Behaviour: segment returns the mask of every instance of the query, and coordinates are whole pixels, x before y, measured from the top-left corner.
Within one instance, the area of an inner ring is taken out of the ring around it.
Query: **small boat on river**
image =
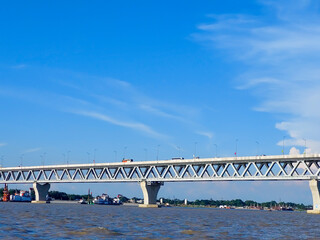
[[[93,202],[94,204],[103,205],[120,205],[123,203],[120,200],[120,196],[122,195],[119,195],[115,198],[110,198],[108,194],[103,193],[101,196],[96,196],[98,197],[94,198]]]
[[[30,191],[20,191],[20,193],[15,193],[14,195],[10,195],[10,201],[13,202],[31,202],[32,200],[31,196],[29,192]]]

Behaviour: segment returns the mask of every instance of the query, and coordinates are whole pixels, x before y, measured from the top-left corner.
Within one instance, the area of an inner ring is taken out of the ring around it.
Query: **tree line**
[[[264,202],[260,203],[252,200],[248,200],[244,201],[240,199],[228,200],[220,200],[206,199],[202,199],[200,200],[198,199],[194,201],[188,201],[188,205],[200,206],[204,206],[219,207],[220,205],[224,205],[238,207],[249,207],[256,206],[270,208],[277,206],[282,206],[291,207],[295,209],[304,210],[312,208],[312,206],[310,205],[299,204],[291,202],[278,202],[274,201]],[[182,205],[184,204],[184,200],[178,199],[174,199],[162,198],[163,203],[167,203],[171,205]]]
[[[201,199],[201,200],[198,199],[194,201],[188,201],[188,205],[198,206],[202,206],[219,207],[220,205],[224,205],[238,207],[245,207],[258,206],[262,207],[271,208],[277,206],[289,206],[295,209],[304,210],[313,208],[309,205],[299,204],[291,202],[278,202],[274,201],[264,202],[260,203],[252,200],[248,200],[244,201],[240,199],[228,200]],[[68,194],[64,192],[56,191],[49,191],[48,195],[52,198],[58,200],[68,200],[72,201],[82,199],[88,200],[92,200],[93,196],[90,194],[83,194],[85,195],[77,194]],[[162,198],[163,203],[167,203],[171,205],[176,205],[176,206],[184,204],[184,200],[176,199]],[[16,193],[20,193],[20,189],[9,189],[10,196]],[[130,199],[124,196],[121,196],[120,199],[122,203],[128,202]],[[0,197],[4,196],[3,195],[3,188],[0,188]],[[31,195],[34,200],[34,191],[31,191]],[[140,200],[140,198],[133,197],[136,200]]]

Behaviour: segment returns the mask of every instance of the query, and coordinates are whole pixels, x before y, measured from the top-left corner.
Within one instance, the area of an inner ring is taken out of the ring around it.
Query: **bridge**
[[[319,174],[320,176],[320,154],[304,154],[295,156],[291,155],[257,156],[241,157],[207,158],[197,158],[189,159],[177,158],[169,160],[109,163],[77,164],[57,165],[12,167],[0,168],[0,183],[33,183],[36,195],[36,202],[41,202],[47,194],[51,183],[78,183],[121,182],[139,182],[141,186],[144,196],[144,206],[156,206],[157,193],[164,182],[185,182],[208,181],[277,181],[308,180],[313,198],[313,208],[312,213],[320,213]]]

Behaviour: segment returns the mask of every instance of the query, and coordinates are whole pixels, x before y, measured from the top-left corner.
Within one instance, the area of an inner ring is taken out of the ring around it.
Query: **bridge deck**
[[[0,168],[0,183],[23,183],[44,182],[48,183],[71,182],[138,182],[143,180],[152,181],[172,182],[181,181],[228,181],[251,180],[303,180],[318,179],[320,172],[320,154],[314,154],[312,155],[295,155],[258,156],[242,157],[181,159],[154,161],[148,161],[109,163],[83,164],[54,165],[38,166],[10,167]]]

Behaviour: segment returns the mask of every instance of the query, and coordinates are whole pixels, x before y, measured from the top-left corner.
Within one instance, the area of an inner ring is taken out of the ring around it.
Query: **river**
[[[124,206],[103,206],[99,205],[61,204],[6,203],[0,202],[0,237],[7,239],[169,239],[269,239],[320,239],[320,215],[310,215],[305,212],[273,212],[253,210],[219,209],[205,208],[189,208],[177,207],[153,209]]]

